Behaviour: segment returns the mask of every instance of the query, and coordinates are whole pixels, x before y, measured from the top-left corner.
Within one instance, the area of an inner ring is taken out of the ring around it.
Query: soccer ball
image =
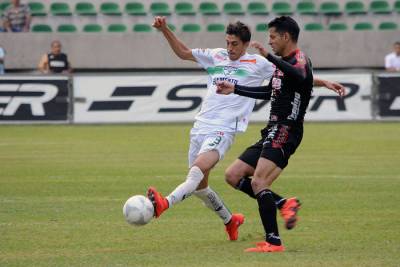
[[[147,197],[140,195],[136,195],[129,198],[126,202],[123,207],[123,213],[127,222],[135,226],[141,226],[149,223],[153,216],[154,212],[154,208],[152,203]]]

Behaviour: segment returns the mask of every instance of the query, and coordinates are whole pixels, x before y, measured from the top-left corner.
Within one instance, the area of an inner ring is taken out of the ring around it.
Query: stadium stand
[[[32,32],[39,33],[51,33],[53,31],[51,26],[47,24],[36,24],[32,26]]]
[[[56,3],[52,3],[50,7],[50,13],[55,16],[71,16],[72,14],[71,8],[70,7],[68,3],[62,2],[54,2]]]
[[[129,2],[125,4],[124,11],[126,14],[134,16],[146,16],[147,14],[147,13],[143,4],[139,2]]]
[[[310,1],[300,1],[302,2],[298,2],[296,8],[296,12],[301,15],[316,15],[318,14],[316,6],[314,2]]]
[[[101,25],[97,24],[85,24],[83,28],[83,32],[90,33],[97,33],[102,32],[103,28]]]
[[[199,6],[199,12],[203,15],[220,15],[221,13],[217,5],[213,2],[201,2]]]
[[[228,2],[223,5],[223,9],[224,13],[225,13],[229,15],[244,15],[245,13],[245,12],[241,4],[242,3],[236,2]]]
[[[304,30],[309,31],[322,31],[324,30],[324,26],[320,23],[309,23],[304,26]]]
[[[75,14],[82,16],[96,16],[97,14],[97,12],[93,3],[87,2],[77,2],[75,6]]]
[[[281,1],[277,1],[272,4],[272,12],[276,14],[277,15],[291,15],[293,14],[293,10],[291,5],[290,2]]]
[[[182,32],[192,32],[190,33],[200,32],[201,30],[201,26],[199,24],[189,23],[188,24],[184,24],[182,27]]]
[[[320,13],[324,15],[332,15],[337,16],[342,14],[341,8],[337,2],[329,1],[331,2],[325,2],[321,3],[320,8]]]
[[[121,16],[122,14],[119,4],[114,2],[105,2],[101,4],[100,8],[100,12],[105,15],[114,16]]]
[[[76,26],[72,24],[62,24],[57,27],[57,32],[64,33],[76,33],[78,30]]]
[[[348,29],[348,25],[345,23],[331,23],[328,28],[331,31],[347,31]]]
[[[207,26],[207,31],[210,32],[225,32],[225,25],[220,23],[213,23],[208,25]]]
[[[148,24],[135,24],[133,27],[133,32],[144,32],[148,33],[153,31],[151,26]]]
[[[46,16],[47,14],[47,12],[44,4],[40,2],[29,2],[28,4],[30,8],[32,16]]]
[[[345,3],[345,12],[350,15],[362,15],[367,13],[367,11],[363,2],[361,1],[350,1]]]
[[[155,16],[167,16],[171,15],[171,11],[169,6],[168,3],[164,2],[152,2],[150,6],[150,12]]]
[[[146,32],[151,41],[158,40],[157,31],[151,27],[154,15],[166,15],[171,28],[179,34],[186,34],[195,40],[207,40],[209,31],[224,33],[227,21],[240,20],[248,24],[253,29],[255,36],[261,40],[265,40],[266,22],[279,15],[285,14],[294,16],[309,39],[305,42],[325,43],[323,38],[343,42],[353,34],[355,40],[366,38],[370,34],[387,34],[388,37],[377,38],[386,40],[390,43],[398,36],[399,26],[400,0],[293,0],[273,0],[269,1],[253,0],[198,0],[194,1],[184,0],[124,0],[120,1],[110,0],[42,0],[22,0],[22,3],[28,3],[33,15],[31,31],[35,33],[40,31],[42,39],[48,32],[49,38],[59,33],[74,33],[76,39],[70,42],[79,44],[86,34],[92,38],[101,38],[111,32],[120,32],[129,39],[138,32]],[[0,14],[10,4],[10,0],[0,1]],[[1,42],[10,43],[13,38],[6,35]],[[310,38],[307,34],[322,36],[321,39]],[[346,37],[341,38],[329,34],[339,34]],[[63,38],[70,38],[65,34]]]
[[[118,33],[122,33],[127,31],[127,26],[123,24],[110,24],[109,26],[108,24],[107,31],[109,32]]]
[[[268,9],[265,3],[263,2],[249,2],[247,8],[247,12],[251,15],[267,15],[269,14]]]
[[[192,16],[196,15],[196,12],[192,3],[188,2],[179,2],[175,4],[175,13],[178,15]]]

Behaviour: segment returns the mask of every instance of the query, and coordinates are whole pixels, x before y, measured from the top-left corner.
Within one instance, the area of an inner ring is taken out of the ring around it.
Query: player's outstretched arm
[[[317,77],[314,77],[314,83],[313,81],[314,86],[320,87],[324,87],[333,91],[337,93],[341,97],[345,95],[345,87],[339,83],[335,82],[333,82],[321,79]]]
[[[166,22],[166,18],[164,17],[157,16],[155,18],[152,26],[157,29],[161,31],[168,42],[170,46],[176,55],[180,58],[184,60],[187,60],[196,61],[196,60],[192,54],[192,53],[191,49],[186,46],[182,41],[178,39],[175,35],[169,28]]]
[[[236,85],[226,81],[222,81],[217,83],[217,88],[216,92],[219,94],[225,94],[225,95],[233,93],[243,96],[252,98],[257,99],[267,100],[270,99],[271,93],[271,88],[268,86],[264,86],[252,87]]]

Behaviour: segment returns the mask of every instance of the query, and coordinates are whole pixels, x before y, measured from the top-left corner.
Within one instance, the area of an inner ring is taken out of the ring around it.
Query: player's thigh
[[[218,151],[214,150],[210,151],[204,152],[197,156],[193,163],[193,166],[198,166],[196,167],[200,168],[203,173],[209,172],[218,162],[220,157]]]

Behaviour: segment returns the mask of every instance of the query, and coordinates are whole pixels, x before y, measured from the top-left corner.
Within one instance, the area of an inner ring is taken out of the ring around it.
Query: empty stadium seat
[[[225,26],[224,24],[216,23],[212,23],[214,24],[209,24],[207,27],[207,31],[210,32],[225,32]]]
[[[110,24],[109,26],[108,24],[107,31],[109,32],[118,33],[122,33],[127,31],[127,29],[126,25],[122,24]]]
[[[29,2],[28,5],[31,11],[31,15],[34,16],[46,16],[47,14],[46,9],[43,3],[39,2]]]
[[[355,24],[354,23],[353,29],[359,31],[373,30],[374,27],[373,27],[372,23],[368,22],[360,22]]]
[[[397,11],[395,12],[400,13],[400,1],[395,1],[394,6],[394,11]]]
[[[114,2],[105,2],[100,5],[100,12],[105,15],[114,16],[118,16],[122,15],[122,13],[119,4]]]
[[[92,3],[88,2],[77,2],[75,6],[75,13],[82,16],[93,16],[97,15],[97,12],[94,5]]]
[[[125,13],[126,13],[133,16],[143,16],[147,15],[147,13],[144,6],[141,2],[129,2],[125,4]]]
[[[344,31],[348,30],[348,25],[345,23],[331,23],[328,28],[331,31]]]
[[[350,1],[345,4],[345,12],[348,14],[353,15],[362,14],[366,14],[367,11],[366,10],[364,3],[361,1]]]
[[[95,33],[102,32],[103,29],[101,25],[97,24],[85,24],[83,28],[83,32],[91,33]]]
[[[337,2],[329,1],[330,2],[325,2],[321,3],[320,8],[320,13],[324,14],[325,15],[338,15],[342,14],[342,12],[338,3]]]
[[[290,3],[285,1],[276,1],[278,2],[274,2],[272,6],[272,12],[278,15],[289,15],[293,14],[293,11]]]
[[[240,2],[227,2],[223,5],[223,9],[224,13],[231,15],[244,15],[245,13]]]
[[[268,29],[268,25],[265,23],[260,23],[256,25],[256,31],[259,32],[266,32]]]
[[[166,2],[153,2],[150,6],[150,12],[154,15],[167,16],[171,15],[171,12],[169,6]]]
[[[218,15],[221,13],[217,5],[213,2],[201,2],[199,6],[199,12],[203,15]]]
[[[383,1],[377,0],[379,1],[372,1],[370,4],[370,11],[375,14],[387,14],[392,12],[390,11],[392,11],[388,2],[384,0]]]
[[[301,14],[302,15],[314,15],[318,14],[316,6],[314,2],[308,1],[300,1],[302,2],[298,2],[296,8],[297,13]]]
[[[71,24],[62,24],[57,27],[57,32],[66,33],[72,33],[77,32],[77,27],[75,25]]]
[[[305,24],[304,29],[306,31],[323,31],[324,29],[323,25],[319,23],[307,23],[309,24]]]
[[[396,30],[398,29],[398,25],[394,22],[381,22],[378,27],[379,30]]]
[[[67,3],[63,2],[55,2],[50,5],[50,12],[52,15],[59,16],[71,16],[72,14],[72,12],[69,5]]]
[[[249,14],[254,15],[266,15],[269,13],[266,4],[263,2],[250,2],[247,7],[247,10]]]
[[[152,32],[153,28],[148,24],[135,24],[133,27],[133,31],[136,32]]]
[[[196,13],[196,11],[195,11],[192,3],[188,2],[179,2],[175,4],[175,13],[179,15],[195,15]]]
[[[32,32],[44,32],[48,33],[52,32],[52,27],[50,25],[46,24],[35,24],[37,25],[33,25],[31,29]]]
[[[199,24],[191,23],[187,23],[189,24],[184,24],[182,27],[182,32],[200,32],[201,30],[201,26]]]

